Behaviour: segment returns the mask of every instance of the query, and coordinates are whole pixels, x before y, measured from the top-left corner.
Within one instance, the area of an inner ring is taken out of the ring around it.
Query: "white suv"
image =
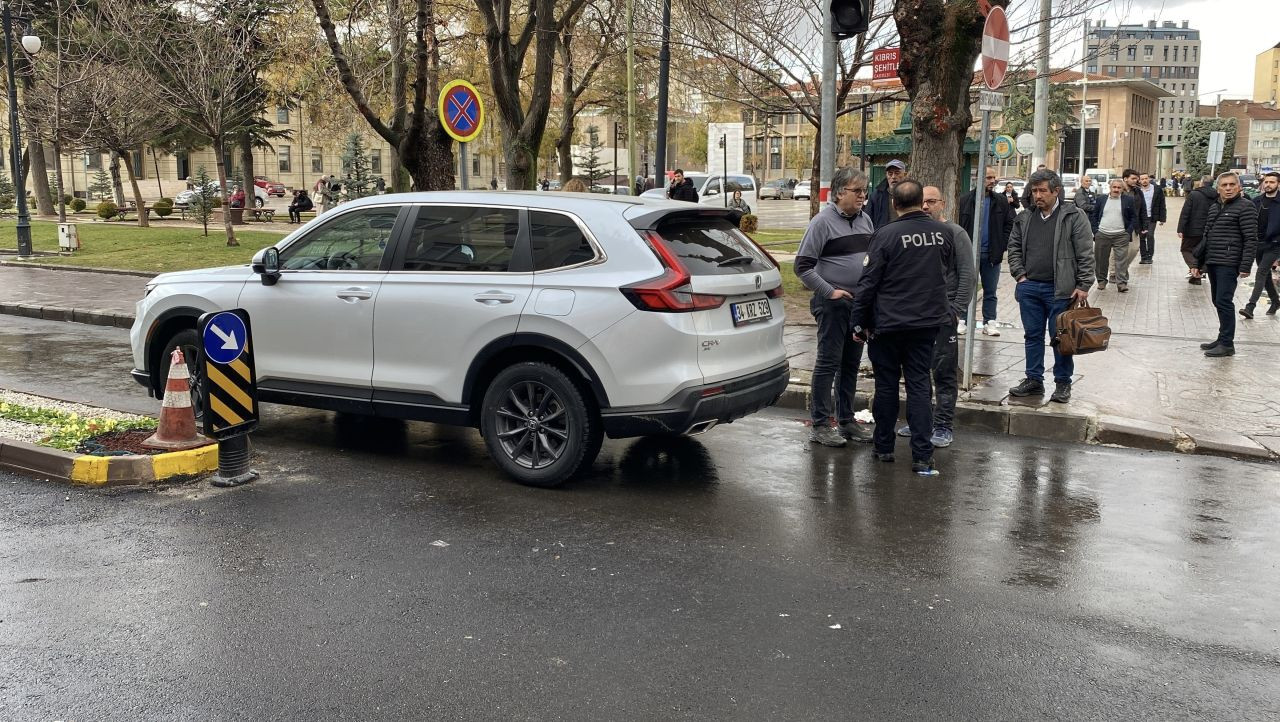
[[[666,201],[580,194],[442,192],[376,196],[344,204],[304,226],[244,266],[165,274],[149,283],[131,331],[135,378],[155,395],[163,391],[171,349],[182,346],[195,377],[199,348],[195,320],[210,310],[245,308],[250,315],[261,401],[478,427],[496,463],[520,482],[542,486],[557,485],[594,460],[605,433],[612,437],[700,433],[773,404],[787,385],[781,278],[773,259],[737,229],[733,211]]]

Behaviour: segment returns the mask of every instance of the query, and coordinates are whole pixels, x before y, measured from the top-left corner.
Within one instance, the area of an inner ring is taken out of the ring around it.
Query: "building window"
[[[176,167],[176,174],[178,179],[184,180],[190,177],[190,161],[188,153],[184,151],[179,151],[175,153]]]
[[[1175,162],[1176,164],[1180,164],[1182,163],[1181,152],[1175,152]]]
[[[478,155],[472,159],[472,175],[479,177],[480,173],[480,159]]]
[[[1087,72],[1095,75],[1098,71],[1098,65],[1088,65],[1087,68]]]
[[[322,149],[313,147],[310,153],[310,157],[311,173],[322,173],[324,169],[323,166],[323,162]]]
[[[1163,49],[1163,61],[1168,63],[1169,59],[1169,47],[1166,45]]]
[[[278,170],[282,173],[291,173],[291,147],[287,145],[282,145],[278,147],[277,155],[278,159]]]
[[[770,161],[770,168],[774,170],[780,170],[782,167],[782,157],[781,153],[772,153]]]
[[[377,174],[381,174],[382,170],[381,163],[381,153],[380,149],[372,149],[370,156],[370,168],[372,173]]]
[[[1143,49],[1144,56],[1149,59],[1154,53],[1154,45],[1145,45]]]
[[[141,179],[145,177],[144,172],[145,169],[144,164],[142,150],[137,150],[130,153],[130,161],[134,178]]]
[[[277,107],[277,124],[282,125],[288,125],[290,121],[289,116],[289,111],[287,107]]]
[[[1136,61],[1136,52],[1137,50],[1136,46],[1131,46],[1126,49],[1126,59],[1132,61]]]

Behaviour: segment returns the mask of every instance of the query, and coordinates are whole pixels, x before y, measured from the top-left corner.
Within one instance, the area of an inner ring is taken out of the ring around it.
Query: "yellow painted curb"
[[[183,475],[196,475],[216,471],[218,467],[218,444],[213,444],[194,449],[151,456],[155,480],[163,480],[171,477]]]
[[[71,482],[90,485],[101,485],[107,482],[110,457],[83,455],[74,459],[71,471]]]

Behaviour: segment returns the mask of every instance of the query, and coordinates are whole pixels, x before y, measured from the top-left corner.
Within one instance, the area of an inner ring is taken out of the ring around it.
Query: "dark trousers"
[[[870,341],[867,351],[875,372],[875,394],[872,408],[875,421],[874,448],[877,453],[892,453],[894,449],[896,424],[899,408],[899,381],[905,377],[907,397],[907,420],[911,430],[911,448],[913,461],[929,461],[932,457],[932,423],[930,369],[938,330],[933,328],[882,333]]]
[[[1184,234],[1180,246],[1180,250],[1188,269],[1199,268],[1199,263],[1195,256],[1195,252],[1201,241],[1201,237],[1195,237]]]
[[[955,407],[958,395],[958,343],[956,325],[952,323],[940,327],[935,340],[933,356],[932,371],[934,398],[933,417],[933,428],[944,428],[949,430],[953,428]]]
[[[828,424],[833,415],[839,424],[853,421],[856,383],[864,345],[852,340],[851,299],[832,300],[819,298],[815,295],[811,300],[811,311],[818,325],[816,359],[812,377],[811,396],[811,414],[814,424]],[[834,385],[836,397],[833,410],[832,395]]]
[[[1153,259],[1154,251],[1154,240],[1156,223],[1148,218],[1141,227],[1142,232],[1140,235],[1140,252],[1141,260],[1149,261]]]
[[[1238,270],[1236,266],[1218,265],[1208,265],[1207,270],[1214,304],[1219,320],[1219,333],[1217,341],[1220,346],[1233,347],[1236,324],[1236,308],[1234,304],[1234,296],[1238,283]]]
[[[1015,285],[1015,298],[1019,304],[1024,333],[1026,378],[1044,381],[1044,350],[1047,328],[1050,334],[1056,333],[1056,317],[1070,306],[1070,299],[1056,299],[1054,283],[1027,280]],[[1071,383],[1074,370],[1073,357],[1060,354],[1055,344],[1053,348],[1054,364],[1054,380],[1058,383]]]
[[[300,211],[290,208],[289,210],[290,222],[293,223],[301,223]]]
[[[997,320],[997,290],[1001,275],[1001,261],[990,263],[988,253],[983,252],[980,257],[978,270],[983,293],[982,308],[982,319],[984,324]]]
[[[1271,267],[1280,257],[1280,246],[1260,249],[1257,258],[1257,272],[1253,289],[1248,304],[1251,307],[1255,305],[1259,299],[1264,288],[1272,304],[1280,303],[1275,284],[1271,272]]]

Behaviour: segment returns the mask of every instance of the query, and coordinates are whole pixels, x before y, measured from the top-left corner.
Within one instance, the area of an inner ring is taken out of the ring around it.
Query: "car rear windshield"
[[[765,271],[773,268],[772,264],[756,245],[731,222],[727,218],[679,218],[666,221],[658,226],[657,233],[670,250],[682,261],[691,275],[723,275]]]

